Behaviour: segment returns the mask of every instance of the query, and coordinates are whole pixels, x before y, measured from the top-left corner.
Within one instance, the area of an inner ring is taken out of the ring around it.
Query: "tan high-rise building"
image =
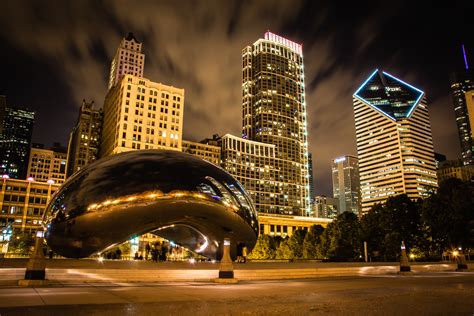
[[[93,162],[98,158],[103,116],[102,109],[94,109],[94,102],[87,102],[83,100],[75,127],[71,130],[69,141],[68,149],[67,178],[75,172],[79,170],[86,165]]]
[[[184,102],[184,89],[176,88],[132,75],[124,75],[121,81],[107,93],[104,104],[104,117],[100,153],[100,157],[137,149],[168,149],[181,151]]]
[[[310,204],[308,163],[307,122],[302,45],[296,43],[267,31],[264,37],[258,40],[251,46],[245,47],[242,52],[243,68],[242,78],[243,128],[242,132],[243,138],[262,143],[275,145],[275,158],[268,164],[279,172],[278,177],[274,180],[277,184],[278,190],[272,203],[275,207],[274,213],[306,216],[310,214]]]
[[[66,173],[67,157],[66,148],[62,150],[45,149],[41,144],[34,144],[30,151],[30,155],[27,174],[28,178],[32,178],[38,182],[46,182],[50,180],[55,181],[52,183],[60,184],[64,183],[66,179]]]
[[[130,74],[139,77],[143,77],[144,71],[145,56],[142,52],[142,43],[139,42],[132,33],[129,33],[127,37],[123,38],[111,63],[108,88],[110,89],[119,83],[122,78],[125,74]]]
[[[221,147],[217,146],[206,144],[199,142],[197,142],[182,140],[182,151],[191,154],[208,161],[214,164],[220,166]]]
[[[406,194],[413,199],[426,196],[438,186],[437,181],[431,129],[425,95],[422,91],[385,72],[376,70],[371,75],[354,94],[354,109],[362,204],[362,213],[368,212],[375,203],[383,203],[390,195]]]

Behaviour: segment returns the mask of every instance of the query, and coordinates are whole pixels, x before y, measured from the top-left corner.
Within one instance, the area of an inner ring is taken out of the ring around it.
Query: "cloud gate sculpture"
[[[46,209],[45,234],[46,241],[53,251],[63,256],[73,258],[83,258],[102,251],[136,236],[149,232],[174,242],[211,259],[221,259],[224,238],[231,238],[231,256],[235,259],[237,244],[245,244],[249,251],[254,247],[258,234],[258,217],[249,196],[238,181],[222,169],[206,161],[188,154],[175,151],[161,150],[140,150],[109,156],[87,166],[71,177],[55,194]]]

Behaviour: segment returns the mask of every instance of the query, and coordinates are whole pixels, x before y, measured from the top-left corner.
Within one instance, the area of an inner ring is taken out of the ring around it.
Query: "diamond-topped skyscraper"
[[[305,215],[309,214],[309,186],[307,132],[307,126],[302,45],[296,43],[267,31],[263,38],[259,39],[251,46],[245,47],[242,52],[243,66],[242,98],[243,104],[243,126],[242,137],[254,141],[275,145],[276,158],[267,162],[279,172],[273,184],[278,187],[275,203],[277,208],[274,212],[282,214]]]
[[[390,195],[406,194],[411,198],[425,197],[437,186],[436,169],[430,123],[425,94],[419,89],[383,71],[375,70],[353,95],[354,106],[358,157],[359,164],[362,206],[362,213],[367,212],[375,203],[383,203]]]

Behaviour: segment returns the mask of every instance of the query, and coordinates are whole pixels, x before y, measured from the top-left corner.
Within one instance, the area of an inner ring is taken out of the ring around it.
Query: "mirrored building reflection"
[[[220,259],[223,239],[227,237],[231,239],[231,255],[236,257],[236,244],[245,244],[250,251],[255,244],[258,233],[258,221],[255,209],[249,196],[240,183],[222,169],[210,163],[191,155],[175,151],[155,150],[142,150],[113,155],[102,159],[80,170],[65,183],[53,198],[47,210],[48,220],[45,226],[48,245],[56,252],[63,256],[77,258],[87,257],[137,236],[152,232],[211,259]]]

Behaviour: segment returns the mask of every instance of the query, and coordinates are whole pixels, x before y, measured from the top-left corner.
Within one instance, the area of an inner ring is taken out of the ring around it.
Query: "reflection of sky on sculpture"
[[[69,252],[70,257],[84,257],[126,240],[132,236],[154,231],[161,228],[162,237],[168,239],[166,235],[181,244],[186,244],[189,249],[202,250],[208,255],[219,252],[219,243],[228,235],[234,234],[235,242],[245,242],[252,248],[258,234],[258,221],[255,209],[248,195],[240,184],[224,170],[197,157],[176,151],[154,150],[128,152],[107,157],[87,166],[71,177],[61,188],[52,199],[47,211],[49,218],[47,222],[47,240],[58,249],[77,249],[77,253]],[[200,240],[205,241],[198,246],[197,239],[185,231],[184,227],[193,228]],[[163,229],[171,224],[175,224],[175,229]],[[111,233],[104,231],[107,226]],[[76,246],[84,242],[85,246]]]

